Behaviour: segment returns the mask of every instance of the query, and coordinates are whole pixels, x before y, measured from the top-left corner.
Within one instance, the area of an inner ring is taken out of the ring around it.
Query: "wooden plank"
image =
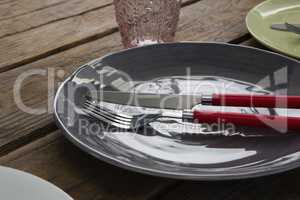
[[[171,191],[159,200],[180,200],[184,199],[193,200],[205,199],[210,200],[220,199],[225,200],[239,199],[243,200],[260,199],[268,199],[277,200],[288,199],[295,200],[300,198],[300,192],[298,188],[296,183],[300,176],[300,170],[299,169],[292,171],[281,174],[265,177],[247,180],[234,181],[212,182],[186,182],[175,189]]]
[[[0,20],[0,38],[1,38],[33,29],[34,28],[54,22],[60,20],[65,19],[72,16],[81,15],[92,10],[95,10],[100,8],[111,4],[113,0],[86,0],[84,1],[80,0],[71,0],[67,1],[61,1],[54,4],[43,4],[39,6],[45,6],[38,9],[36,7],[36,2],[32,3],[32,2],[27,5],[35,8],[36,9],[31,12],[20,15],[16,15],[16,16]],[[21,8],[16,10],[15,6],[11,6],[5,10],[9,13],[20,12]],[[42,2],[37,1],[39,5]],[[1,12],[1,6],[0,8],[0,14]]]
[[[0,74],[0,89],[3,99],[0,99],[1,112],[0,115],[0,152],[4,153],[11,150],[12,143],[16,141],[20,144],[28,137],[32,138],[36,137],[35,130],[42,129],[48,124],[52,122],[52,115],[48,114],[44,114],[38,116],[25,113],[19,110],[14,101],[13,90],[14,83],[18,76],[25,71],[36,69],[43,69],[52,68],[56,70],[63,70],[67,75],[79,66],[93,59],[101,56],[107,53],[121,49],[119,34],[116,33],[100,39],[38,61],[4,73]],[[244,19],[240,18],[238,24],[236,20],[230,19],[221,16],[229,14],[232,8],[225,5],[232,5],[235,0],[223,0],[224,6],[214,7],[215,2],[207,0],[202,1],[183,8],[177,40],[201,40],[205,37],[205,40],[214,41],[216,40],[226,42],[230,41],[247,31],[244,23]],[[48,97],[47,82],[45,77],[37,76],[24,82],[23,91],[23,99],[26,105],[31,106],[41,106],[46,107]],[[202,24],[194,23],[199,17],[205,22],[213,24],[205,34]],[[231,17],[234,18],[237,16],[245,15],[247,11],[244,7],[240,6],[239,12],[244,13]],[[250,0],[242,0],[248,2],[248,9],[259,2]],[[224,34],[222,28],[236,30],[228,32],[232,34]],[[186,31],[185,27],[189,26],[195,27]],[[56,84],[63,79],[56,77]],[[220,17],[213,17],[215,13],[219,13]],[[227,8],[224,11],[223,7]]]
[[[187,181],[182,184],[173,190],[165,194],[160,200],[170,200],[168,199],[177,200],[187,199],[190,200],[197,200],[201,199],[210,200],[228,200],[231,198],[228,198],[233,192],[238,191],[242,186],[242,188],[246,188],[247,184],[240,184],[242,183],[228,181],[224,182],[190,182]],[[243,199],[242,196],[240,196],[240,199]]]
[[[53,183],[71,195],[74,199],[79,200],[95,199],[118,200],[122,199],[127,200],[134,200],[145,199],[149,195],[174,183],[174,181],[150,176],[143,175],[123,170],[95,159],[74,146],[65,139],[60,132],[54,132],[46,137],[23,147],[15,151],[4,157],[0,158],[0,164],[6,166],[25,171],[40,177]]]
[[[36,11],[37,10],[41,10],[45,8],[55,6],[63,3],[67,0],[44,0],[34,1],[34,4],[32,0],[17,0],[19,1],[13,0],[2,0],[0,3],[0,21],[19,16]]]

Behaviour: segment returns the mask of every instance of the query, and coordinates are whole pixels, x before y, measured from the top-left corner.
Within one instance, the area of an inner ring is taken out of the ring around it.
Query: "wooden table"
[[[114,12],[111,0],[1,0],[0,5],[0,99],[0,164],[29,172],[53,183],[65,191],[77,200],[94,200],[99,199],[112,200],[159,199],[163,200],[186,199],[192,200],[207,199],[250,199],[287,199],[291,200],[300,198],[300,191],[297,183],[300,179],[300,169],[279,175],[249,180],[222,182],[193,182],[165,179],[138,174],[120,169],[97,160],[79,150],[64,138],[54,122],[51,107],[54,90],[64,78],[79,66],[91,60],[122,48],[117,26],[114,20]],[[182,13],[177,35],[177,41],[214,41],[263,47],[252,39],[245,26],[245,16],[250,9],[263,0],[184,0],[182,7]],[[41,68],[50,75],[36,75],[24,81],[22,88],[22,99],[27,106],[50,108],[46,113],[37,115],[29,114],[24,112],[18,108],[14,100],[14,84],[20,74]],[[55,86],[48,88],[47,79],[55,80]],[[65,77],[61,76],[64,71]]]

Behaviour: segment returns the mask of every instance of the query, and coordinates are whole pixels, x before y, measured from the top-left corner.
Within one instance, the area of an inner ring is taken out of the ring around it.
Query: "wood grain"
[[[13,90],[13,86],[18,76],[24,72],[36,69],[44,69],[63,70],[66,75],[73,71],[79,66],[91,60],[117,50],[121,48],[119,34],[115,33],[98,40],[91,42],[35,62],[0,74],[0,91],[4,98],[0,98],[0,106],[1,110],[0,117],[0,154],[3,154],[11,150],[11,145],[17,142],[20,146],[23,141],[27,142],[26,138],[33,138],[40,137],[40,135],[35,133],[37,130],[42,129],[53,122],[52,114],[34,115],[28,114],[20,110],[16,105],[14,101]],[[243,33],[247,33],[243,19],[239,19],[239,23],[234,20],[230,20],[224,17],[214,17],[215,13],[219,13],[220,16],[227,15],[232,8],[227,6],[227,10],[222,8],[227,3],[220,7],[214,7],[215,2],[208,0],[204,0],[191,5],[182,9],[182,15],[177,36],[177,40],[204,40],[214,41],[216,40],[226,42],[231,41]],[[47,107],[48,101],[47,77],[35,76],[30,79],[26,80],[22,88],[22,98],[26,105],[40,107]],[[193,23],[200,17],[204,21],[214,24],[206,34],[202,29],[202,24]],[[258,3],[257,1],[247,0],[249,9],[253,6]],[[232,31],[227,34],[222,32],[224,27],[230,27]],[[239,17],[248,11],[241,6]],[[55,84],[60,82],[63,78],[55,77]],[[184,27],[190,26],[195,27],[186,31]],[[228,0],[223,0],[228,3],[236,1]],[[54,94],[50,94],[50,101]],[[51,100],[48,106],[51,107]]]
[[[0,19],[0,38],[1,38],[23,32],[42,26],[64,19],[77,16],[90,11],[99,9],[106,6],[111,5],[112,0],[70,0],[66,1],[62,1],[54,3],[49,5],[45,3],[41,5],[42,7],[36,8],[36,3],[32,3],[28,4],[36,9],[30,12],[22,11],[26,13],[21,14],[17,14],[13,17],[11,17],[4,19]],[[6,12],[13,13],[16,8],[12,6],[8,8],[7,7]],[[17,9],[16,13],[21,12],[21,9]],[[1,12],[1,6],[0,8],[0,14]],[[40,1],[35,1],[40,3]]]
[[[165,179],[148,176],[126,171],[95,159],[83,152],[67,141],[60,132],[55,132],[37,141],[15,151],[4,157],[0,158],[0,164],[6,166],[28,172],[51,182],[71,195],[76,200],[100,199],[113,200],[138,200],[147,198],[147,196],[174,183],[174,181]]]
[[[23,15],[50,7],[60,5],[67,1],[65,0],[44,0],[34,1],[34,4],[32,0],[2,0],[0,3],[0,21],[12,18]]]
[[[80,15],[62,20],[34,29],[18,34],[0,39],[0,71],[4,71],[26,63],[31,62],[55,53],[73,47],[75,45],[88,41],[88,38],[100,38],[110,33],[115,32],[116,24],[113,18],[114,8],[110,6],[102,9],[93,11]]]

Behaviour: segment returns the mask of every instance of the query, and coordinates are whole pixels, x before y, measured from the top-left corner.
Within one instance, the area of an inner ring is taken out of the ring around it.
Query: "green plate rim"
[[[266,4],[268,4],[274,0],[267,0],[265,1],[264,1],[252,8],[248,13],[245,20],[246,24],[246,26],[250,34],[258,41],[262,44],[274,51],[290,56],[294,58],[300,59],[300,55],[296,55],[294,54],[283,50],[275,47],[270,43],[262,39],[256,35],[256,34],[252,29],[249,21],[251,13],[258,9]]]

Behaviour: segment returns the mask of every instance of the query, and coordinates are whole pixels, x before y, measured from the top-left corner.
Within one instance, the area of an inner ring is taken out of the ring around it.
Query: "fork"
[[[182,119],[183,121],[190,122],[202,123],[211,124],[221,124],[230,123],[239,126],[257,127],[264,128],[269,128],[271,127],[277,130],[288,131],[300,131],[300,117],[291,117],[279,116],[256,114],[242,114],[238,113],[216,112],[201,111],[183,110],[161,111],[155,114],[141,114],[132,116],[121,113],[117,113],[102,106],[101,106],[99,102],[88,99],[87,98],[83,106],[83,111],[87,114],[97,119],[105,122],[111,125],[119,128],[131,130],[135,130],[148,124],[155,121],[160,118],[169,118]]]
[[[187,119],[192,117],[187,115],[190,113],[183,114],[185,113],[183,111],[161,112],[154,114],[141,114],[132,116],[121,113],[117,113],[101,105],[95,101],[94,101],[87,99],[83,105],[83,111],[87,114],[99,120],[103,121],[116,127],[122,128],[123,129],[134,130],[146,125],[157,120],[158,119],[163,117],[172,118],[183,118]]]

